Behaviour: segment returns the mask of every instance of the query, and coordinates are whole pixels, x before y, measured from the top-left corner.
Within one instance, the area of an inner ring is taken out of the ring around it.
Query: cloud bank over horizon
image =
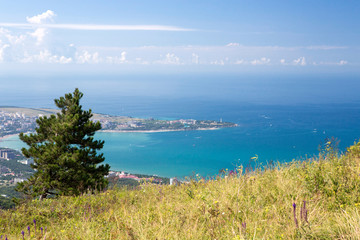
[[[71,65],[100,64],[112,66],[121,65],[127,65],[192,66],[231,66],[235,68],[241,67],[246,68],[260,66],[296,66],[300,67],[313,66],[332,66],[359,65],[359,63],[348,59],[349,52],[360,51],[346,46],[315,45],[311,46],[247,46],[235,41],[221,45],[189,45],[165,46],[161,45],[153,46],[137,46],[133,47],[125,46],[79,46],[69,42],[57,42],[53,40],[57,29],[65,31],[79,31],[83,30],[94,31],[159,31],[178,32],[178,34],[194,31],[193,29],[161,25],[120,25],[74,24],[59,24],[55,23],[56,12],[48,10],[32,17],[26,17],[27,23],[0,23],[0,64],[10,63],[15,64],[66,64]]]

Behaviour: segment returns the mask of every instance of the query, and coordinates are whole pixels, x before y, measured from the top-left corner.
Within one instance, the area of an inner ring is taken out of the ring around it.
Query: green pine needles
[[[37,121],[38,126],[35,133],[27,135],[23,133],[19,135],[21,140],[27,144],[29,148],[23,148],[22,152],[26,157],[34,159],[34,164],[31,165],[37,172],[27,180],[17,185],[17,191],[22,192],[31,197],[39,197],[42,199],[49,196],[66,195],[78,195],[88,191],[92,192],[104,189],[108,183],[104,176],[108,174],[110,166],[108,164],[100,165],[105,159],[102,154],[98,154],[97,151],[103,148],[104,141],[94,140],[94,136],[95,132],[101,129],[101,124],[90,120],[92,116],[91,110],[83,111],[79,100],[84,96],[77,88],[73,93],[65,94],[65,96],[54,100],[56,105],[61,111],[55,115],[40,117]]]

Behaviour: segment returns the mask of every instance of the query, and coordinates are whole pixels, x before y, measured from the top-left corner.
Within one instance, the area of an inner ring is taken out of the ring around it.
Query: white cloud
[[[315,62],[314,61],[313,65],[318,65],[333,66],[337,65],[340,66],[347,65],[348,63],[349,62],[345,60],[341,60],[337,62],[327,62],[321,61],[317,63]]]
[[[3,62],[17,62],[26,63],[39,62],[43,62],[47,61],[51,63],[56,63],[69,62],[68,57],[65,57],[63,54],[53,55],[50,50],[46,48],[43,44],[48,33],[47,29],[40,27],[35,29],[32,31],[18,31],[12,32],[7,29],[0,28],[0,41],[6,44],[6,55],[2,49],[2,58],[1,56]],[[50,20],[55,15],[51,10],[46,12],[30,18],[27,18],[29,22],[39,23]]]
[[[197,64],[199,64],[199,55],[198,55],[194,53],[192,53],[192,63]]]
[[[121,60],[121,62],[125,62],[126,60],[126,58],[127,52],[123,51],[121,54],[120,62]]]
[[[197,31],[194,29],[184,28],[175,26],[159,25],[115,25],[83,24],[57,24],[53,23],[54,17],[57,15],[51,10],[47,10],[47,11],[38,15],[31,17],[26,17],[27,23],[0,23],[0,26],[4,27],[15,28],[27,29],[36,28],[59,29],[78,30],[85,30],[108,31],[124,31],[122,30],[129,31]]]
[[[86,24],[49,24],[19,23],[0,23],[0,26],[4,27],[23,28],[28,28],[39,27],[57,29],[79,30],[83,30],[108,31],[196,31],[195,29],[183,28],[174,26],[158,25],[108,25]]]
[[[70,57],[68,58],[64,56],[61,56],[59,59],[59,63],[63,64],[67,64],[72,62],[74,60]]]
[[[86,46],[77,46],[67,43],[54,44],[51,40],[50,34],[57,33],[50,30],[53,28],[79,30],[107,30],[111,31],[122,30],[176,31],[192,31],[192,29],[161,25],[105,25],[83,24],[57,24],[53,22],[55,15],[53,11],[49,10],[36,16],[26,18],[27,23],[18,24],[12,23],[0,23],[0,58],[0,62],[27,63],[46,62],[50,63],[95,64],[140,64],[205,65],[259,65],[286,66],[297,65],[302,66],[313,65],[316,60],[317,65],[345,65],[349,63],[345,59],[354,60],[348,57],[348,47],[338,46],[296,46],[292,47],[276,46],[245,46],[235,42],[231,42],[226,45],[210,46],[206,45],[198,46],[189,45],[183,46],[169,46],[109,47],[102,46],[96,47]],[[335,57],[327,53],[334,50],[338,51]],[[306,61],[305,57],[298,57],[306,55],[310,60]],[[7,29],[1,27],[2,26],[12,27]],[[360,49],[353,48],[358,53]],[[317,55],[311,55],[315,50]]]
[[[263,57],[260,59],[256,59],[250,62],[252,65],[262,65],[269,64],[271,60],[269,58]]]
[[[47,11],[41,14],[31,17],[26,17],[27,22],[31,24],[43,24],[49,22],[51,22],[55,16],[56,16],[54,12],[50,10],[47,10]]]
[[[210,64],[215,65],[219,65],[224,66],[225,64],[224,60],[214,60],[216,61],[211,61]]]
[[[29,34],[36,39],[36,44],[39,45],[43,42],[45,37],[47,34],[47,30],[44,28],[38,28],[32,33]]]
[[[140,57],[136,57],[138,58],[135,58],[135,63],[144,65],[148,65],[151,63],[148,61],[144,60]]]
[[[307,64],[306,61],[305,57],[300,57],[300,58],[293,60],[293,64],[296,65],[305,66]]]
[[[3,28],[0,28],[0,40],[5,41],[12,45],[13,44],[19,44],[23,43],[27,36],[26,34],[14,35],[8,30]]]
[[[10,45],[7,44],[1,45],[1,39],[0,41],[0,62],[3,62],[5,57],[4,58],[5,53],[5,49],[9,47]]]
[[[181,64],[180,59],[181,58],[177,57],[174,53],[168,53],[165,55],[165,59],[158,61],[154,61],[155,64],[159,63],[162,64],[179,65]]]
[[[235,64],[239,65],[244,64],[247,62],[242,59],[241,60],[237,60],[236,59]]]
[[[76,58],[76,62],[81,64],[88,63],[94,64],[102,62],[102,57],[101,59],[98,52],[90,53],[86,50],[82,52],[81,53],[77,52],[75,58]]]
[[[225,46],[229,47],[240,46],[240,44],[238,43],[230,43]]]
[[[122,51],[124,52],[121,52],[120,56],[107,56],[106,58],[106,62],[112,64],[118,64],[127,63],[128,61],[126,59],[127,52],[126,51]]]
[[[348,62],[344,60],[342,60],[337,64],[340,65],[344,65],[348,64]]]
[[[24,58],[20,60],[20,62],[25,63],[37,63],[35,62],[42,63],[58,63],[65,64],[70,63],[72,62],[72,58],[68,58],[64,56],[60,56],[54,55],[49,51],[47,50],[43,50],[36,54],[30,55],[27,53],[26,52]]]

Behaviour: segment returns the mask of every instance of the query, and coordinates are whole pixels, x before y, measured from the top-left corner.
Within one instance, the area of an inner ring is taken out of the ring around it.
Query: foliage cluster
[[[360,239],[360,142],[349,148],[345,154],[339,156],[330,149],[326,149],[316,158],[275,165],[266,169],[258,169],[244,175],[241,168],[211,180],[195,179],[179,186],[159,185],[145,183],[132,190],[126,188],[109,190],[94,195],[90,194],[74,197],[63,197],[41,201],[36,200],[20,206],[15,210],[0,211],[0,234],[7,235],[8,239],[22,239],[21,231],[25,231],[25,239],[229,239]],[[35,218],[37,226],[36,232],[32,223]],[[47,228],[47,232],[40,232],[40,227]],[[27,232],[27,226],[31,227],[31,231]]]
[[[38,126],[35,130],[37,132],[28,134],[20,133],[19,138],[29,146],[29,148],[23,148],[22,152],[26,158],[32,157],[35,163],[30,166],[37,171],[25,181],[17,184],[17,190],[26,194],[32,197],[36,197],[40,196],[40,199],[55,195],[78,195],[87,191],[100,190],[106,188],[107,182],[104,176],[108,174],[110,166],[108,164],[100,165],[104,160],[103,154],[97,154],[97,151],[103,149],[104,141],[94,140],[94,133],[102,128],[100,123],[91,121],[92,114],[91,110],[85,111],[79,103],[83,95],[77,88],[73,93],[69,93],[64,96],[54,100],[55,104],[60,110],[56,115],[44,116],[37,119],[36,122]]]
[[[0,195],[0,209],[8,209],[13,208],[15,207],[15,203],[8,198]],[[1,187],[0,189],[1,191]]]
[[[1,186],[0,189],[0,209],[8,209],[16,207],[14,201],[12,201],[12,198],[19,198],[23,197],[22,194],[16,191],[14,186],[7,187],[5,186]],[[5,196],[7,197],[4,197]]]

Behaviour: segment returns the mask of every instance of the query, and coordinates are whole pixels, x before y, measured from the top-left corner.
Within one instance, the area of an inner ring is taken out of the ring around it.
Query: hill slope
[[[350,147],[344,155],[337,156],[329,143],[317,159],[311,159],[270,167],[265,170],[244,174],[229,172],[225,175],[206,182],[200,178],[179,186],[145,184],[135,190],[111,190],[95,195],[86,195],[78,197],[63,197],[55,200],[35,201],[22,205],[18,209],[0,212],[0,234],[7,235],[8,239],[23,239],[20,231],[24,231],[25,239],[228,239],[360,239],[360,143]]]

